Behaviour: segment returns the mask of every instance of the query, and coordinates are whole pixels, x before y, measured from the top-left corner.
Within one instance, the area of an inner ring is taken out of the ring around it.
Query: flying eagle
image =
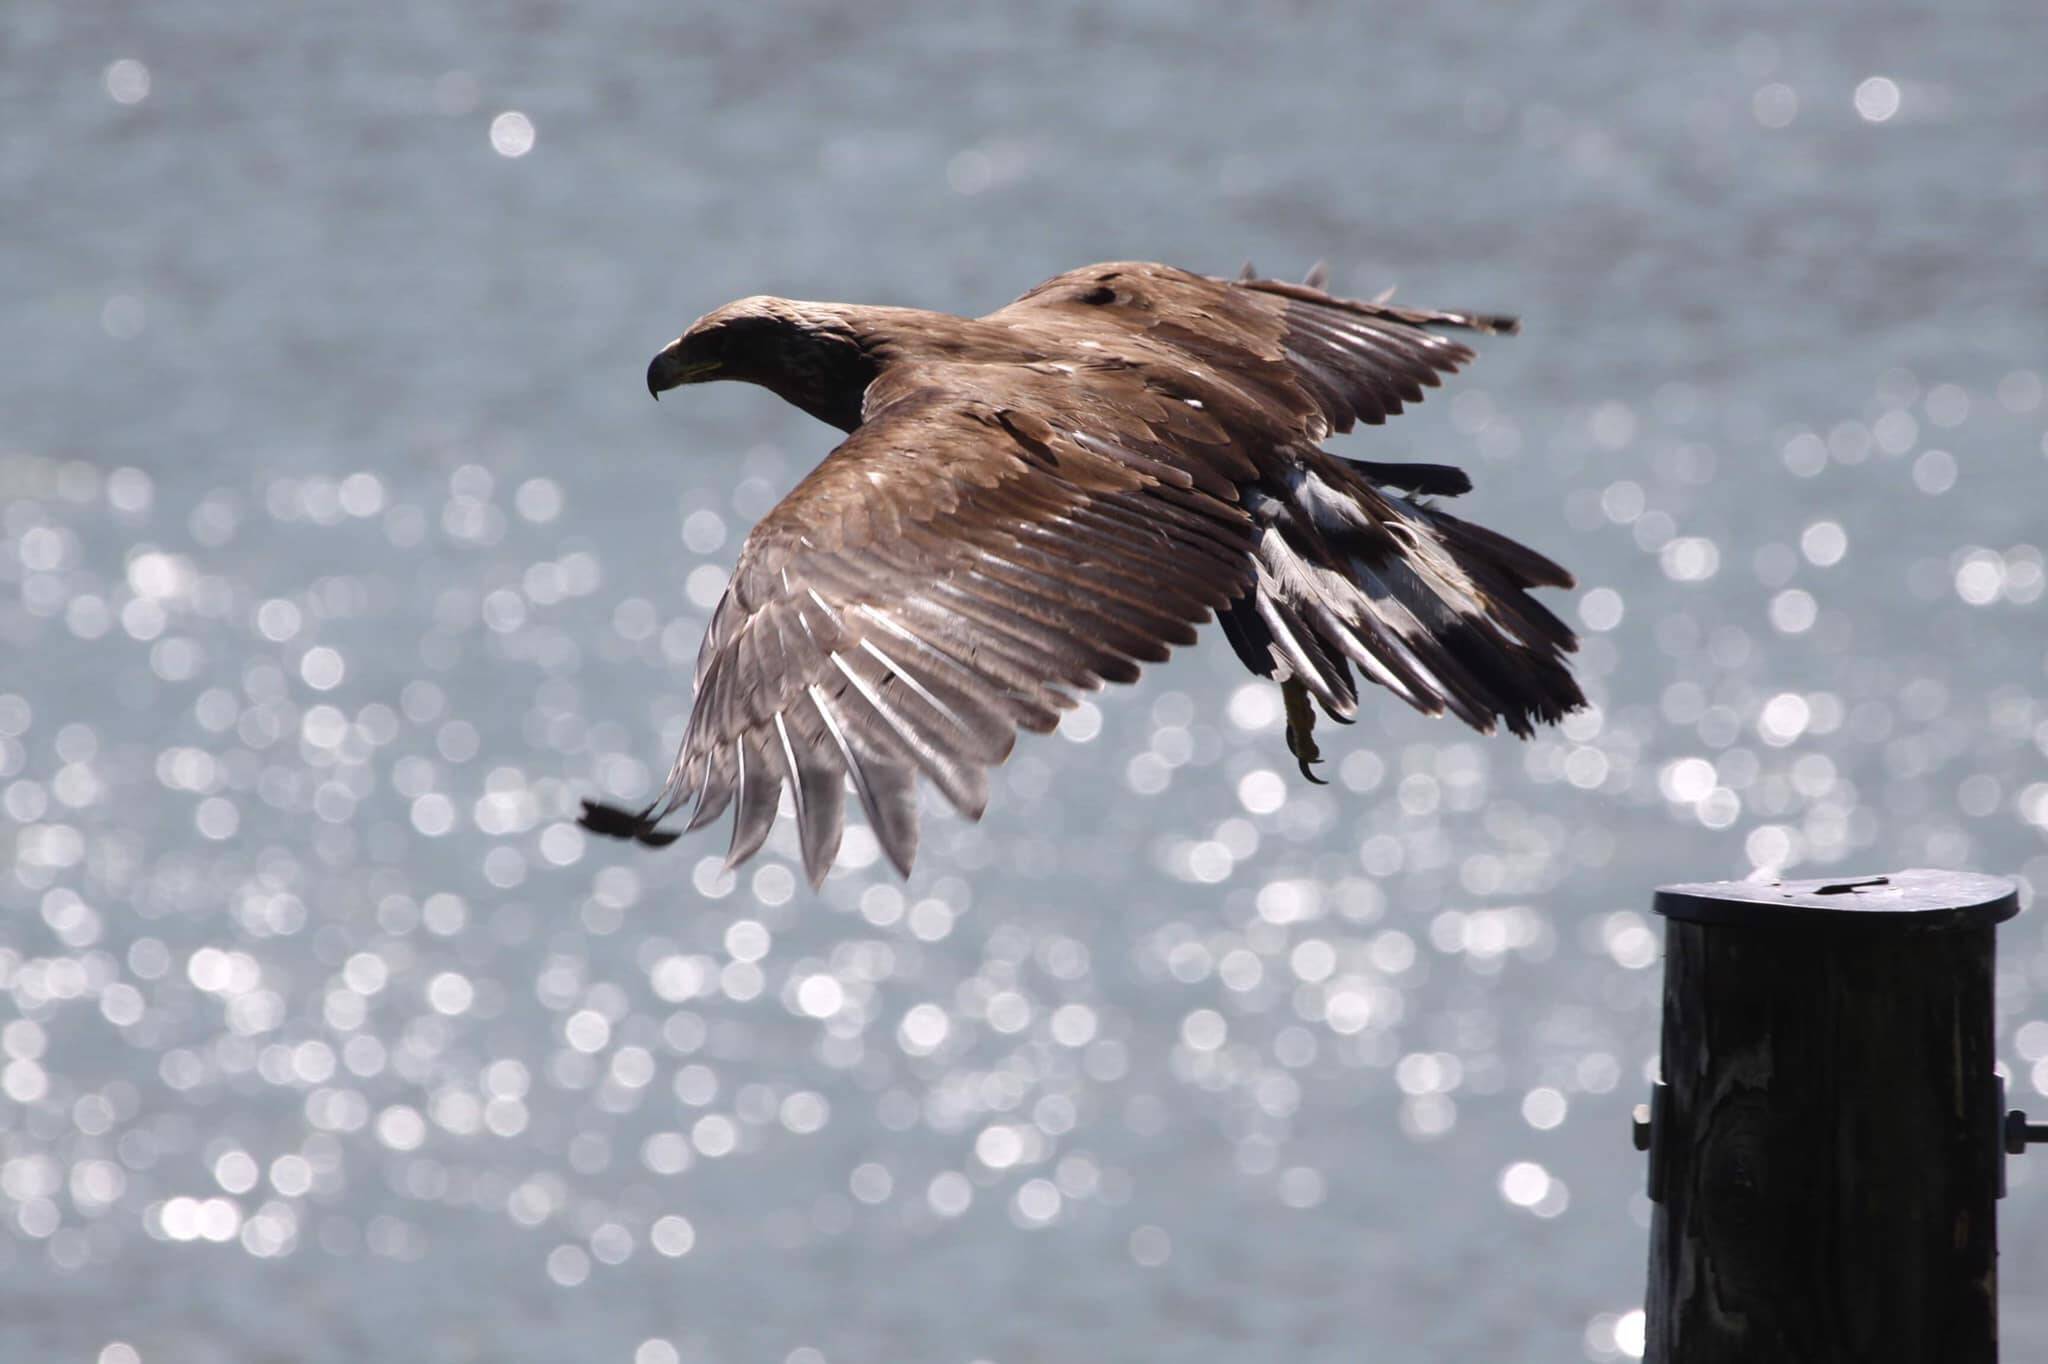
[[[657,825],[688,807],[693,831],[736,806],[728,867],[760,850],[789,788],[806,872],[815,887],[836,860],[849,784],[884,854],[907,876],[917,844],[916,779],[923,776],[971,820],[987,806],[989,769],[1007,758],[1019,729],[1048,733],[1079,690],[1131,681],[1214,615],[1245,666],[1282,684],[1290,749],[1313,780],[1312,697],[1333,720],[1353,718],[1362,676],[1428,715],[1448,711],[1484,733],[1501,723],[1520,737],[1584,704],[1563,658],[1577,639],[1528,589],[1574,583],[1552,560],[1427,501],[1468,492],[1471,480],[1453,466],[1347,460],[1319,448],[1331,435],[1385,420],[1474,356],[1438,329],[1511,334],[1514,319],[1335,298],[1318,270],[1300,285],[1245,274],[1229,281],[1152,263],[1106,263],[1062,274],[979,320],[920,310],[748,297],[706,314],[651,361],[650,392],[721,378],[753,382],[849,435],[749,534],[697,658],[695,703],[678,756],[658,798],[639,812],[586,801],[583,827],[659,847],[678,837]]]

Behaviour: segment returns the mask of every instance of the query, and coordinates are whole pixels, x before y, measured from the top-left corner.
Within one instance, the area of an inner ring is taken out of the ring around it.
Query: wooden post
[[[2014,886],[2004,878],[1917,869],[1876,877],[1773,883],[1725,882],[1659,889],[1654,908],[1667,919],[1660,1086],[1647,1124],[1653,1210],[1646,1312],[1646,1360],[1658,1364],[1987,1364],[1997,1360],[1995,1201],[2001,1189],[2004,1104],[1994,1069],[1992,1000],[1995,925],[2019,910]]]

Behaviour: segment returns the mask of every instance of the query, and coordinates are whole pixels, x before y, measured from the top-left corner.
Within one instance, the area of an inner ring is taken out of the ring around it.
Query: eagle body
[[[1474,355],[1444,331],[1513,332],[1513,320],[1337,298],[1314,283],[1212,278],[1157,264],[1121,261],[1069,271],[978,320],[910,309],[747,298],[705,315],[650,363],[651,391],[727,377],[760,385],[849,435],[749,534],[698,656],[696,701],[680,751],[659,797],[637,813],[587,801],[585,827],[658,845],[676,837],[656,826],[687,808],[692,830],[733,809],[732,866],[760,850],[789,791],[807,876],[817,885],[836,859],[850,788],[886,856],[907,876],[915,854],[920,777],[972,819],[987,806],[987,771],[1007,758],[1018,731],[1049,732],[1079,691],[1131,680],[1214,617],[1249,670],[1280,682],[1289,703],[1289,743],[1307,774],[1314,754],[1308,698],[1339,722],[1354,717],[1363,678],[1424,712],[1524,735],[1584,703],[1565,663],[1575,637],[1529,590],[1573,583],[1550,559],[1422,500],[1469,491],[1470,480],[1450,466],[1350,461],[1321,450],[1328,437],[1395,414]]]

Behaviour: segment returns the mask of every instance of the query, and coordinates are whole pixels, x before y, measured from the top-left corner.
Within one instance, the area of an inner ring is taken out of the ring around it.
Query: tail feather
[[[1347,662],[1427,715],[1449,711],[1483,733],[1501,725],[1524,737],[1586,703],[1563,658],[1578,644],[1570,628],[1528,593],[1534,587],[1571,585],[1571,575],[1547,558],[1505,537],[1403,497],[1394,488],[1464,491],[1470,481],[1446,466],[1363,465],[1311,451],[1286,486],[1254,490],[1245,503],[1262,527],[1255,589],[1221,614],[1225,633],[1242,660],[1255,673],[1302,684],[1332,718],[1348,720],[1356,711],[1356,685]]]
[[[1468,475],[1456,466],[1419,463],[1385,463],[1347,459],[1345,463],[1355,471],[1377,484],[1420,495],[1454,497],[1471,491],[1473,485]]]

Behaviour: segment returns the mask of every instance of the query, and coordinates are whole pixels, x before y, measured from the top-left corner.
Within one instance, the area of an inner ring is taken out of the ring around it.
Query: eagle
[[[1437,501],[1469,492],[1471,479],[1447,464],[1350,460],[1322,449],[1329,438],[1398,413],[1475,356],[1453,333],[1515,333],[1515,319],[1332,295],[1320,267],[1299,285],[1257,275],[1215,278],[1155,263],[1110,262],[1063,273],[980,319],[906,308],[748,297],[709,312],[656,354],[646,372],[650,393],[716,380],[753,382],[848,435],[748,535],[701,646],[687,732],[660,794],[639,811],[586,800],[583,828],[660,847],[680,836],[661,824],[684,811],[691,831],[734,809],[727,867],[738,867],[763,847],[789,791],[806,877],[818,887],[839,855],[849,786],[883,854],[907,877],[917,849],[920,777],[970,820],[984,813],[989,771],[1009,755],[1019,731],[1050,732],[1081,691],[1133,680],[1214,617],[1245,667],[1281,684],[1289,749],[1312,781],[1314,709],[1349,723],[1366,679],[1419,711],[1523,736],[1585,704],[1566,662],[1577,638],[1530,590],[1573,586],[1572,575],[1544,555],[1445,511]]]

